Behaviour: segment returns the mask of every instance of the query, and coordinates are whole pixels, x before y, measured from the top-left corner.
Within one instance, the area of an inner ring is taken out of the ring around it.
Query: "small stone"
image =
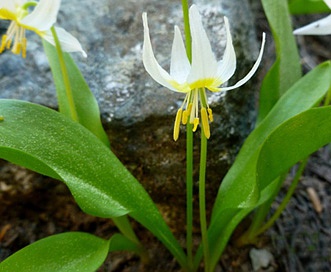
[[[273,256],[268,250],[264,249],[258,249],[252,248],[254,249],[251,249],[249,254],[250,256],[254,272],[255,271],[274,271],[272,270],[267,269],[271,267],[272,267],[274,263],[274,258]]]

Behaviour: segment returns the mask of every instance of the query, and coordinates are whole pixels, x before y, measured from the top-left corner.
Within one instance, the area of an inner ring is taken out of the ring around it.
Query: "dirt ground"
[[[75,203],[67,188],[62,183],[32,172],[4,161],[0,161],[0,261],[25,246],[44,237],[54,234],[69,231],[82,231],[92,233],[100,237],[108,238],[117,230],[110,220],[97,218],[84,214]],[[330,147],[325,147],[310,158],[308,165],[292,199],[286,209],[273,227],[262,236],[258,247],[267,249],[273,256],[275,261],[263,271],[331,271],[331,156]],[[133,221],[133,223],[138,235],[147,247],[151,257],[151,262],[147,265],[141,264],[137,256],[130,253],[118,253],[110,254],[105,263],[98,271],[125,271],[129,272],[138,271],[180,271],[178,265],[165,248],[147,231]],[[326,37],[299,37],[298,40],[305,72],[325,60],[331,59],[330,36]],[[218,264],[217,271],[253,271],[249,253],[253,246],[237,248],[230,244]],[[274,211],[286,193],[291,181],[291,173],[272,207]],[[259,31],[267,26],[263,14],[257,8],[256,13],[256,21]],[[294,23],[299,26],[314,20],[315,17],[301,16],[294,18]],[[184,243],[184,228],[179,229],[174,227],[178,221],[174,220],[171,226],[179,240]],[[315,197],[310,196],[315,193]]]

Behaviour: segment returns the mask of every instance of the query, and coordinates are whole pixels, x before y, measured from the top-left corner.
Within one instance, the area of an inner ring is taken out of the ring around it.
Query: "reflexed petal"
[[[34,29],[38,29],[40,31],[45,31],[51,28],[56,21],[56,19],[60,6],[60,4],[61,0],[40,0],[37,5],[32,12],[21,20],[21,24],[22,24],[29,27],[28,28]]]
[[[143,17],[144,34],[143,55],[143,63],[146,70],[155,81],[171,90],[176,91],[178,91],[171,84],[174,80],[158,63],[154,55],[151,43],[147,19],[147,14],[143,12],[142,19]]]
[[[258,68],[259,65],[261,61],[264,49],[265,41],[265,33],[263,33],[261,49],[260,50],[259,55],[254,65],[251,70],[244,78],[239,81],[234,85],[229,87],[220,87],[221,91],[226,91],[234,89],[239,87],[246,83],[254,74]]]
[[[327,35],[331,34],[331,15],[328,16],[328,17],[321,19],[306,26],[300,28],[294,31],[293,34],[298,35]]]
[[[179,83],[181,84],[185,82],[190,71],[191,66],[187,56],[185,47],[183,41],[182,36],[178,27],[176,26],[175,25],[175,30],[174,39],[172,47],[171,60],[170,69],[170,73],[171,77]]]
[[[226,47],[224,55],[222,60],[218,62],[218,70],[217,75],[218,79],[222,82],[226,82],[231,78],[234,73],[236,69],[236,56],[232,40],[229,24],[227,17],[224,17],[224,22],[226,27],[227,37]]]
[[[81,45],[77,39],[69,33],[62,28],[59,28],[55,27],[56,32],[61,45],[61,49],[65,52],[81,52],[84,57],[88,57],[85,51],[83,50]],[[52,34],[50,30],[42,34],[42,38],[43,38],[47,41],[53,45],[55,45],[55,42]]]
[[[15,13],[7,9],[1,8],[0,9],[0,19],[7,20],[11,20],[15,21],[17,17]]]
[[[1,0],[0,5],[0,9],[4,9],[9,11],[15,13],[16,11],[15,5],[17,4],[21,4],[17,1],[9,0]]]
[[[192,5],[189,11],[190,26],[192,39],[192,68],[187,80],[189,84],[190,83],[206,78],[215,78],[217,71],[217,62],[214,54],[212,51],[210,43],[206,33],[203,27],[201,17],[197,8],[195,5]]]
[[[16,20],[16,10],[15,5],[19,4],[18,1],[8,0],[1,0],[0,5],[0,19],[9,20]]]
[[[324,0],[325,4],[331,9],[331,0]]]

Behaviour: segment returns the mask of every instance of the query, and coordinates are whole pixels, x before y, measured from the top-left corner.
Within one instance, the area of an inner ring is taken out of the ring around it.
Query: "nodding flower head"
[[[27,41],[25,33],[27,29],[36,33],[44,39],[54,45],[55,43],[51,30],[56,20],[60,5],[61,0],[40,0],[39,2],[22,0],[1,0],[0,7],[0,19],[11,21],[7,33],[2,36],[0,51],[1,54],[6,49],[12,48],[12,52],[15,54],[22,54],[24,59],[26,56],[26,49]],[[73,52],[77,51],[82,53],[85,58],[86,54],[78,40],[62,28],[55,28],[57,34],[63,51],[68,52]]]
[[[236,57],[232,41],[228,19],[224,16],[224,20],[226,31],[226,47],[222,60],[217,61],[213,52],[207,35],[203,27],[201,17],[196,6],[192,5],[189,11],[189,17],[192,40],[192,64],[188,59],[182,37],[179,28],[175,25],[170,66],[170,73],[164,70],[158,63],[154,55],[151,43],[147,18],[147,14],[143,13],[144,38],[143,51],[143,61],[145,69],[155,81],[173,91],[178,92],[185,93],[186,96],[182,105],[177,112],[174,127],[173,139],[177,140],[179,135],[180,123],[185,124],[188,122],[193,125],[194,132],[200,123],[204,134],[209,139],[210,133],[209,123],[213,121],[212,111],[208,104],[206,93],[206,89],[213,92],[228,91],[240,87],[250,79],[256,71],[261,61],[265,42],[265,33],[263,33],[261,49],[256,62],[245,77],[232,86],[222,87],[233,75],[236,69]]]

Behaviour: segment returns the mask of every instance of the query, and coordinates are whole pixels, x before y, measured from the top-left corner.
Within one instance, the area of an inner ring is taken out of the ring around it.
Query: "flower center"
[[[181,122],[184,126],[188,122],[193,125],[192,131],[195,132],[198,126],[200,124],[199,111],[199,107],[201,108],[200,112],[201,116],[201,122],[202,128],[206,138],[210,138],[210,133],[209,122],[213,122],[213,116],[212,111],[209,107],[204,87],[199,89],[194,89],[187,93],[182,105],[177,112],[175,120],[173,137],[175,141],[179,138],[180,124]]]
[[[220,80],[216,78],[203,78],[189,84],[190,89],[193,90],[193,89],[206,88],[211,91],[213,92],[217,92],[220,91],[220,88],[218,88],[223,82]]]
[[[0,53],[1,53],[6,49],[10,49],[12,44],[12,52],[15,54],[20,54],[22,51],[22,57],[25,58],[26,56],[26,44],[25,29],[22,27],[18,25],[16,21],[12,21],[8,29],[6,34],[2,36],[2,40],[0,49]],[[14,40],[14,43],[11,42]]]
[[[12,52],[15,54],[21,54],[24,59],[26,56],[26,47],[27,41],[25,35],[25,28],[20,25],[20,21],[29,14],[29,8],[37,6],[37,2],[33,1],[29,1],[23,4],[25,5],[20,5],[16,6],[15,12],[3,9],[1,15],[2,19],[11,20],[9,27],[6,34],[2,36],[0,51],[1,54],[5,49],[10,49],[12,45]]]

